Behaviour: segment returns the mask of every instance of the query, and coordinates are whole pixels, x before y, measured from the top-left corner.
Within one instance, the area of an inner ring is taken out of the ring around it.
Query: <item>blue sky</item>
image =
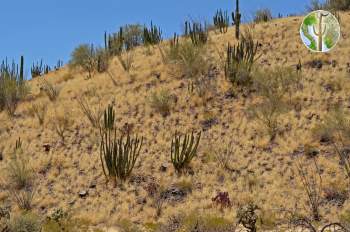
[[[1,2],[0,25],[1,30],[0,37],[0,61],[5,58],[19,60],[20,54],[25,56],[25,69],[28,77],[32,63],[43,59],[45,64],[55,65],[58,59],[68,61],[72,50],[79,44],[86,43],[102,44],[104,31],[115,32],[119,26],[129,23],[149,24],[151,20],[162,28],[164,36],[168,36],[181,31],[181,24],[188,18],[211,21],[213,15],[217,9],[232,10],[234,6],[234,0],[178,0],[172,1],[164,0],[70,0],[5,0]],[[296,13],[304,13],[309,0],[241,0],[241,10],[244,20],[250,20],[254,12],[260,8],[270,8],[274,15]]]

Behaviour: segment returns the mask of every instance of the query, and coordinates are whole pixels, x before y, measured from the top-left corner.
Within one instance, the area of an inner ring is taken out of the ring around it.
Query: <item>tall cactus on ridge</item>
[[[235,33],[236,39],[239,39],[240,33],[241,16],[241,14],[239,8],[239,0],[236,0],[236,8],[235,12],[232,12],[233,25],[235,25]]]

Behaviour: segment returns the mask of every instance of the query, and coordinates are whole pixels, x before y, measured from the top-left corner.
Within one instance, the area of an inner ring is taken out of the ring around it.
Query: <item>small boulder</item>
[[[51,148],[51,145],[49,144],[44,144],[43,147],[45,152],[49,152]]]
[[[82,198],[86,198],[88,196],[88,192],[89,191],[83,190],[79,192],[79,197]]]
[[[163,163],[160,167],[160,171],[162,172],[166,172],[168,168],[168,164],[167,163]]]

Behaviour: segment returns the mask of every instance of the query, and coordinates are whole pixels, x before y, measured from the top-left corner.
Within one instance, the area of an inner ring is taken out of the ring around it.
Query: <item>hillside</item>
[[[96,228],[113,228],[117,231],[136,231],[125,229],[130,222],[143,228],[154,228],[158,224],[167,224],[171,217],[183,214],[196,215],[214,215],[233,223],[239,207],[252,200],[259,208],[263,222],[259,222],[263,230],[285,231],[287,210],[296,210],[301,214],[308,215],[307,196],[296,167],[298,162],[312,167],[313,160],[306,157],[310,153],[315,154],[322,176],[321,224],[343,220],[345,214],[350,220],[350,201],[348,197],[348,182],[333,146],[328,143],[322,143],[313,136],[313,128],[323,121],[332,106],[339,104],[346,110],[350,108],[349,85],[350,23],[350,12],[341,12],[342,39],[333,51],[326,54],[311,53],[302,43],[299,36],[299,28],[302,21],[301,17],[275,19],[269,22],[243,26],[242,31],[249,26],[254,34],[254,39],[259,42],[257,67],[273,69],[278,66],[292,67],[294,71],[300,59],[302,66],[301,89],[292,93],[289,110],[279,117],[279,132],[272,142],[259,121],[250,117],[247,110],[261,99],[255,93],[230,92],[231,84],[225,78],[220,55],[225,54],[227,44],[235,44],[234,29],[230,27],[226,34],[211,32],[207,50],[214,61],[216,73],[213,90],[203,97],[188,90],[188,80],[180,76],[176,69],[162,62],[162,56],[157,46],[149,48],[139,47],[134,50],[134,63],[129,73],[125,71],[116,57],[112,58],[108,73],[98,73],[88,80],[84,72],[66,67],[29,81],[31,95],[18,106],[15,116],[11,118],[4,112],[0,113],[0,149],[3,157],[0,161],[0,205],[12,205],[12,212],[20,212],[6,188],[7,167],[16,141],[20,136],[24,155],[29,159],[27,164],[34,170],[37,187],[33,202],[33,212],[45,217],[60,208]],[[93,128],[79,107],[77,99],[84,94],[91,108],[104,110],[108,104],[114,105],[119,135],[128,130],[144,138],[144,144],[130,178],[121,186],[114,188],[111,183],[106,184],[100,161],[100,131]],[[191,163],[191,172],[180,176],[176,173],[170,161],[170,145],[175,132],[189,133],[193,130],[202,133],[197,155]],[[158,93],[163,90],[170,93],[172,102],[169,115],[164,117],[151,107],[150,100],[153,93]],[[58,115],[66,115],[70,120],[63,144],[54,127]],[[61,90],[56,101],[50,101],[40,88],[43,78]],[[44,123],[41,127],[36,117],[31,115],[30,109],[33,103],[48,105]],[[233,207],[220,209],[212,200],[220,192],[228,192]],[[223,168],[218,160],[218,154],[229,152],[228,168]],[[153,188],[164,193],[162,203],[151,194]],[[334,191],[342,196],[334,199],[327,198],[327,191]],[[157,208],[161,207],[161,213],[157,216]],[[165,40],[160,46],[167,46]]]

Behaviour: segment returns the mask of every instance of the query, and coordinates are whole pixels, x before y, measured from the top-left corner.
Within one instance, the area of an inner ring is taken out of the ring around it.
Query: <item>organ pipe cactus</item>
[[[184,136],[183,140],[180,134],[179,136],[177,132],[176,132],[172,140],[171,145],[171,161],[175,169],[178,173],[181,173],[183,169],[188,167],[191,161],[197,154],[197,150],[200,140],[201,136],[201,132],[195,137],[193,131],[190,136],[189,134],[184,135]]]
[[[217,29],[219,29],[220,33],[226,33],[228,29],[230,21],[229,17],[226,10],[224,13],[222,10],[218,10],[215,15],[213,19],[214,24]]]
[[[144,41],[143,41],[146,46],[149,45],[155,45],[161,42],[162,40],[162,32],[160,28],[157,28],[151,21],[151,26],[150,28],[144,27],[143,38]]]
[[[209,33],[208,32],[208,28],[206,24],[203,24],[196,22],[191,23],[186,21],[185,24],[185,36],[189,36],[190,37],[193,44],[197,46],[205,44],[208,40]]]
[[[252,36],[248,34],[247,36],[243,36],[240,42],[236,45],[232,47],[229,43],[227,49],[227,54],[225,68],[225,77],[230,80],[234,84],[249,84],[250,80],[250,74],[252,67],[254,63],[257,59],[258,42],[254,43]]]
[[[112,181],[115,188],[117,185],[117,179],[123,182],[129,177],[134,167],[141,150],[143,142],[143,137],[139,138],[138,136],[132,139],[128,131],[125,141],[124,136],[117,138],[117,130],[114,125],[115,117],[115,113],[112,106],[109,106],[105,112],[104,117],[104,129],[101,129],[101,135],[100,156],[103,172],[106,178],[107,182]]]

